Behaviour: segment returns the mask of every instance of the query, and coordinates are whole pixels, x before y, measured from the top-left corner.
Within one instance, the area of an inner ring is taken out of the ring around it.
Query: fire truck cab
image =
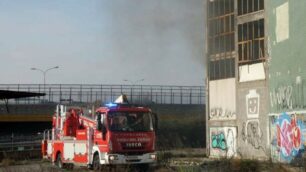
[[[88,115],[84,115],[83,110],[77,107],[66,107],[62,105],[58,105],[53,119],[53,127],[51,131],[45,131],[44,138],[42,142],[42,157],[50,160],[59,167],[78,165],[79,166],[86,166],[95,170],[99,170],[103,165],[132,164],[137,164],[147,168],[150,163],[155,163],[157,158],[155,150],[155,142],[156,138],[155,131],[157,127],[157,116],[149,108],[132,105],[125,103],[110,103],[105,106],[98,108],[95,112]]]

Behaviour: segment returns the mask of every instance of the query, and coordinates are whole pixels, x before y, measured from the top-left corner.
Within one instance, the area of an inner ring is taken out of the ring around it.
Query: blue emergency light
[[[106,106],[110,108],[115,107],[119,106],[118,105],[114,103],[110,103],[112,102],[105,104]]]

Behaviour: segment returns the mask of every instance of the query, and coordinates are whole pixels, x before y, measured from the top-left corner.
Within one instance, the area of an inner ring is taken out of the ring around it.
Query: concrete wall
[[[237,151],[241,158],[258,159],[267,159],[269,155],[269,146],[268,142],[269,136],[268,110],[268,92],[265,79],[261,81],[256,81],[245,83],[239,83],[238,85],[237,116],[238,136],[238,147]]]
[[[306,22],[305,17],[306,1],[297,1],[279,0],[277,1],[268,1],[268,5],[271,10],[268,10],[269,24],[269,53],[271,58],[269,62],[270,68],[269,78],[270,113],[271,151],[271,156],[274,161],[289,162],[293,162],[300,161],[306,145],[305,141],[306,129],[305,131],[306,121],[306,88],[305,84],[306,78],[306,50],[305,46],[306,38]]]
[[[236,119],[236,83],[235,78],[231,78],[229,79],[217,80],[209,82],[209,93],[210,97],[209,102],[210,106],[209,117],[210,120],[225,120]]]
[[[210,119],[208,123],[209,127],[209,139],[210,157],[234,157],[252,159],[268,159],[270,154],[269,143],[269,128],[268,115],[269,113],[268,108],[269,102],[267,82],[266,80],[260,80],[254,81],[250,82],[237,82],[236,91],[237,89],[236,108],[236,119],[218,120],[214,120]]]
[[[238,24],[247,23],[265,17],[265,10],[239,16],[235,15],[235,54],[236,58],[235,69],[235,78],[232,78],[220,80],[213,80],[209,81],[209,122],[208,120],[209,131],[208,135],[210,152],[210,157],[233,157],[257,159],[268,159],[270,154],[269,143],[269,127],[268,116],[269,112],[268,71],[267,61],[250,61],[242,63],[238,63]],[[235,0],[235,11],[238,7],[238,1]],[[265,36],[267,31],[265,28]],[[226,115],[228,114],[235,114],[233,115]]]
[[[233,88],[228,88],[231,84],[221,81],[209,81],[209,104],[210,110],[212,110],[217,106],[227,108],[230,103],[224,104],[223,101],[235,101],[236,118],[228,119],[216,119],[210,118],[208,122],[209,128],[209,141],[210,155],[219,157],[230,155],[225,151],[237,151],[233,155],[238,157],[259,159],[272,157],[273,161],[290,162],[299,162],[304,153],[306,144],[306,49],[305,45],[306,39],[306,22],[305,17],[306,1],[270,0],[265,0],[265,11],[256,12],[241,16],[236,17],[235,21],[236,43],[237,45],[237,23],[241,24],[264,17],[265,23],[265,48],[264,53],[266,60],[262,62],[254,62],[247,64],[239,64],[236,62],[235,84],[234,85],[236,94],[235,98],[228,100],[227,97],[231,95],[227,91]],[[214,117],[217,113],[222,115],[224,111],[217,111],[210,111],[209,115]],[[231,131],[237,131],[237,135],[232,136]],[[235,0],[235,9],[237,9],[237,0]],[[232,143],[237,145],[231,147]],[[225,99],[222,95],[226,95]]]
[[[236,110],[236,78],[228,78],[230,79],[215,80],[209,82],[209,109],[210,107],[209,116],[209,134],[209,150],[210,156],[215,157],[227,156],[229,157],[236,156],[237,139]]]
[[[302,110],[306,108],[306,54],[305,42],[306,40],[306,22],[305,17],[306,1],[294,1],[280,0],[278,1],[268,1],[271,8],[269,12],[269,39],[271,59],[270,60],[270,77],[269,81],[270,89],[270,97],[271,113],[278,113],[296,110]]]
[[[211,143],[210,148],[210,156],[215,157],[219,157],[221,156],[226,157],[232,157],[236,155],[237,149],[237,128],[235,127],[211,127],[209,132],[210,132]]]

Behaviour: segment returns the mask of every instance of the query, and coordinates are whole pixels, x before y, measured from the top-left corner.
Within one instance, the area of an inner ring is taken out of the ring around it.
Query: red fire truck
[[[44,138],[42,142],[42,152],[43,158],[49,159],[56,165],[61,168],[66,167],[73,167],[73,165],[86,166],[92,169],[97,170],[104,166],[122,164],[133,164],[141,166],[143,168],[147,168],[151,163],[155,163],[157,158],[155,150],[155,131],[157,127],[157,119],[156,114],[152,113],[149,108],[136,106],[125,103],[114,104],[110,103],[103,107],[98,108],[94,114],[84,115],[82,108],[76,107],[67,107],[59,104],[53,117],[53,127],[51,131],[45,131]]]

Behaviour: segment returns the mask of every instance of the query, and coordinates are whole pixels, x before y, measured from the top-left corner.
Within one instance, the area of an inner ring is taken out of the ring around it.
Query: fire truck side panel
[[[47,156],[50,157],[52,156],[52,151],[53,153],[52,148],[52,141],[48,141],[47,146]]]
[[[62,160],[63,158],[63,143],[60,141],[55,141],[53,144],[52,158],[52,162],[55,162],[57,157],[58,153],[61,153],[62,158],[61,156]]]
[[[75,143],[74,152],[75,154],[79,154],[83,155],[87,153],[87,147],[86,142],[84,143]]]
[[[87,138],[86,142],[87,140],[87,146],[86,144],[87,148],[87,164],[91,164],[92,160],[93,156],[92,158],[93,152],[92,154],[93,142],[93,134],[94,132],[92,128],[87,128]]]
[[[47,140],[42,140],[41,144],[42,142],[41,147],[41,152],[43,157],[45,157],[47,154],[47,148],[48,144],[47,146]]]
[[[87,136],[88,138],[87,134],[87,130],[85,129],[81,129],[83,130],[76,130],[76,139],[79,140],[87,140]]]
[[[87,156],[88,156],[87,153],[83,155],[81,155],[75,154],[74,157],[73,161],[77,163],[86,164],[87,164],[87,159],[88,161]]]
[[[64,157],[62,158],[64,158],[63,161],[69,161],[73,160],[74,156],[74,143],[72,142],[65,142],[63,143],[64,145],[64,154],[63,152]]]
[[[75,143],[74,148],[74,161],[76,162],[83,163],[87,163],[88,154],[87,149],[87,144],[85,143]]]

